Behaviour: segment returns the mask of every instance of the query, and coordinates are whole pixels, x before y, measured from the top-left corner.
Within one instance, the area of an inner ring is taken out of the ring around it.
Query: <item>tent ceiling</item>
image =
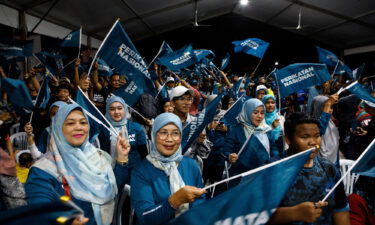
[[[238,0],[198,0],[198,17],[200,22],[207,19],[230,13],[236,13],[280,28],[297,26],[299,9],[302,11],[301,25],[307,25],[304,29],[291,31],[326,43],[342,49],[375,44],[375,0],[249,0],[249,5],[243,7],[238,4]],[[74,30],[83,25],[84,33],[103,39],[116,18],[120,18],[130,36],[135,40],[140,40],[171,30],[191,24],[194,20],[194,0],[72,0],[0,0],[2,4],[18,9],[24,9],[27,13],[41,18],[47,12],[46,20]]]

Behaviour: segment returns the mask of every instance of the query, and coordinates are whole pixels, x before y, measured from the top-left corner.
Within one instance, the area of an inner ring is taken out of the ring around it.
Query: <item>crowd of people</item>
[[[236,74],[210,71],[211,75],[205,76],[195,74],[186,80],[174,72],[164,71],[157,64],[152,68],[157,97],[144,92],[135,106],[129,108],[127,100],[112,94],[127,83],[126,74],[98,75],[98,64],[94,62],[91,74],[87,73],[91,58],[89,49],[83,49],[81,58],[75,61],[73,73],[52,77],[48,84],[52,94],[45,108],[21,113],[8,101],[10,93],[1,90],[0,209],[3,211],[22,206],[50,202],[65,194],[84,211],[84,217],[75,217],[71,224],[111,224],[116,206],[125,184],[131,187],[131,203],[135,213],[134,224],[165,224],[186,211],[238,185],[238,179],[217,186],[215,190],[207,190],[203,187],[224,179],[318,146],[313,152],[268,223],[273,224],[375,224],[375,202],[373,189],[374,178],[361,176],[355,185],[354,192],[347,196],[342,183],[326,201],[320,201],[340,178],[340,159],[356,160],[375,137],[375,104],[361,99],[347,90],[337,94],[338,90],[348,84],[342,75],[321,85],[298,91],[288,97],[280,99],[274,77],[254,73]],[[214,118],[194,141],[186,152],[181,151],[183,131],[220,93],[224,94],[218,107]],[[86,110],[73,101],[79,88],[99,110],[113,128],[110,132],[102,127],[94,133],[94,126]],[[44,67],[30,69],[22,78],[31,97],[35,101],[46,73]],[[223,120],[224,116],[238,100],[247,97],[233,124]],[[21,144],[11,140],[11,129],[17,123],[20,131],[26,133],[27,149],[21,148]],[[364,76],[359,81],[375,96],[371,78]],[[0,67],[0,73],[3,78],[13,77]],[[238,81],[242,82],[234,95],[231,91]],[[167,90],[167,97],[162,95],[163,87]]]

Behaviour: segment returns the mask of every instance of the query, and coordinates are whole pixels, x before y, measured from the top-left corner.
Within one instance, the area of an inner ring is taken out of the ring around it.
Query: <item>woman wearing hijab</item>
[[[322,136],[321,139],[321,147],[319,152],[320,156],[327,159],[333,163],[337,163],[339,159],[338,154],[339,156],[339,132],[336,126],[332,120],[332,114],[333,110],[332,107],[337,101],[339,95],[336,94],[329,97],[320,95],[315,97],[312,104],[312,116],[315,118],[320,120],[320,131]]]
[[[264,122],[265,107],[260,100],[253,98],[246,101],[243,106],[242,110],[237,118],[238,124],[231,126],[222,150],[231,165],[228,175],[233,176],[239,174],[248,170],[256,168],[269,161],[271,157],[278,155],[278,150],[272,138],[270,137],[272,129]],[[233,182],[232,184],[234,185],[239,182]]]
[[[130,145],[119,134],[116,147],[117,157],[114,161],[106,152],[96,148],[88,141],[89,129],[88,119],[79,105],[75,104],[61,106],[53,119],[51,129],[51,135],[47,153],[33,165],[30,171],[28,179],[25,185],[26,195],[28,204],[44,203],[58,200],[60,196],[65,195],[69,196],[74,203],[83,209],[86,219],[80,220],[78,217],[73,224],[83,224],[86,222],[90,225],[109,225],[112,221],[115,199],[119,189],[121,191],[125,181],[129,175],[127,172],[127,161]]]
[[[122,133],[125,138],[129,140],[129,144],[131,145],[131,150],[129,154],[129,163],[128,168],[131,169],[143,158],[148,154],[146,136],[140,124],[129,120],[128,119],[130,116],[127,105],[123,99],[123,98],[113,95],[107,100],[106,107],[106,115],[105,115],[108,120],[117,131]],[[110,136],[109,132],[102,132],[102,134],[99,138],[104,149],[108,149],[111,156],[115,158],[116,137]]]
[[[265,95],[262,100],[262,101],[265,106],[266,111],[265,116],[265,120],[266,124],[270,126],[272,128],[271,137],[276,143],[278,147],[280,150],[285,149],[287,149],[283,147],[283,141],[282,137],[283,125],[285,121],[284,117],[278,114],[278,110],[276,108],[276,98],[272,95],[268,94],[270,95]]]
[[[150,154],[133,169],[131,181],[131,197],[132,205],[135,211],[137,224],[157,225],[162,224],[166,224],[175,217],[204,201],[204,193],[202,179],[199,168],[194,160],[190,158],[182,156],[181,141],[182,129],[182,125],[179,117],[171,113],[164,113],[156,117],[152,129],[151,137],[152,141]]]

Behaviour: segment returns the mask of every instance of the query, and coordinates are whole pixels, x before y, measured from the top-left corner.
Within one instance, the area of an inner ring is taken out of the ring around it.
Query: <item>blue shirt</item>
[[[322,200],[329,191],[336,183],[340,179],[341,175],[334,165],[328,160],[318,156],[313,159],[315,164],[310,168],[303,168],[297,177],[296,180],[287,193],[280,206],[288,207],[296,205],[306,201],[315,202]],[[349,207],[342,182],[330,196],[327,200],[328,206],[322,208],[323,210],[322,214],[314,224],[333,224],[332,215],[335,212],[349,211]],[[294,224],[307,224],[302,222],[295,222]]]
[[[26,198],[28,204],[33,204],[50,202],[58,200],[60,196],[64,195],[64,191],[62,183],[53,176],[43,170],[33,166],[30,170],[27,181],[25,184]],[[127,165],[121,166],[123,165],[116,164],[114,170],[118,191],[121,192],[125,183],[129,176],[127,168]],[[96,225],[96,221],[94,215],[91,203],[77,199],[72,196],[73,202],[79,206],[84,212],[85,217],[90,218],[86,225]]]
[[[143,160],[132,170],[131,185],[131,199],[132,205],[135,211],[137,224],[152,225],[157,225],[166,224],[175,217],[175,211],[169,204],[168,199],[171,194],[170,188],[169,179],[163,171],[154,167],[148,160]],[[186,186],[187,185],[202,188],[203,186],[202,178],[198,167],[195,161],[187,157],[183,157],[178,166],[178,170]],[[190,208],[203,202],[204,200],[204,195],[203,195],[192,203],[190,203]]]

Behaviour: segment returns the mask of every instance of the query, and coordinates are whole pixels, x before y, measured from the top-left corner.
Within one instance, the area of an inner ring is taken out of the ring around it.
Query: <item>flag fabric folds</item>
[[[33,40],[27,40],[27,41],[11,39],[4,38],[0,38],[0,55],[4,56],[8,59],[17,57],[27,57],[32,56],[33,52]]]
[[[317,51],[319,59],[319,62],[322,63],[326,64],[327,66],[334,67],[334,74],[338,74],[340,75],[346,73],[352,80],[353,76],[353,71],[340,60],[338,58],[335,54],[330,51],[327,50],[316,46]]]
[[[243,224],[252,225],[265,224],[279,205],[290,186],[293,184],[297,176],[311,153],[311,150],[309,150],[258,168],[244,173],[240,184],[233,188],[189,210],[169,223],[171,225],[213,225],[226,225]]]
[[[222,60],[221,63],[220,70],[222,70],[226,69],[229,64],[230,60],[230,55],[228,52]]]
[[[365,151],[366,151],[363,156],[360,157],[356,163],[352,170],[353,173],[356,173],[364,176],[375,177],[375,138],[369,145]]]
[[[197,49],[199,50],[193,50],[193,51],[198,62],[210,55],[212,55],[214,58],[215,56],[214,52],[210,51],[212,50],[201,49]]]
[[[192,65],[197,62],[197,60],[191,45],[188,45],[171,53],[165,55],[161,57],[159,57],[159,62],[160,64],[165,66],[174,72]]]
[[[173,50],[166,41],[163,41],[163,42],[158,52],[154,58],[149,65],[149,66],[154,62],[158,64],[160,64],[159,59],[159,57],[161,57],[165,55],[169,54],[173,52]]]
[[[8,98],[11,103],[17,108],[21,110],[33,110],[34,108],[30,94],[24,82],[20,80],[8,78],[1,78],[1,87],[4,88],[8,95]]]
[[[139,95],[132,95],[136,92],[141,94],[145,92],[155,96],[156,94],[155,88],[146,64],[118,20],[114,24],[102,43],[94,58],[95,59],[98,57],[103,60],[121,74],[125,75],[128,81],[128,90],[127,94],[131,96],[132,101],[137,102]]]
[[[42,84],[37,97],[35,105],[35,108],[40,108],[45,109],[50,98],[50,90],[48,84],[50,78],[48,77],[50,76],[45,76],[45,77]]]
[[[62,47],[75,47],[79,48],[81,44],[81,29],[80,29],[73,31],[66,36],[61,42],[60,45]]]
[[[281,69],[276,71],[275,75],[279,88],[281,97],[285,97],[302,89],[308,88],[312,86],[319,85],[326,81],[331,79],[330,75],[327,68],[325,64],[301,63],[292,64],[285,67]]]
[[[363,87],[360,83],[356,82],[353,83],[345,88],[350,91],[350,92],[354,94],[359,98],[363,100],[371,102],[375,104],[375,97],[374,97],[364,88]]]
[[[206,126],[213,121],[213,119],[216,114],[217,107],[220,102],[223,95],[219,94],[213,101],[209,103],[205,109],[203,109],[201,113],[200,113],[196,116],[196,120],[193,121],[183,129],[182,142],[182,153],[186,152],[190,146],[196,139]]]
[[[242,109],[242,107],[245,101],[246,101],[251,98],[248,96],[243,95],[229,108],[221,120],[223,121],[226,126],[228,126],[236,124],[237,122],[236,118]]]
[[[98,68],[98,75],[105,76],[111,76],[113,73],[112,69],[110,67],[103,59],[97,58],[97,62],[99,67]]]
[[[264,55],[266,51],[269,46],[269,43],[257,38],[247,38],[249,39],[238,41],[233,41],[232,43],[234,46],[234,51],[235,53],[244,52],[244,53],[252,55],[259,58],[263,58]]]

